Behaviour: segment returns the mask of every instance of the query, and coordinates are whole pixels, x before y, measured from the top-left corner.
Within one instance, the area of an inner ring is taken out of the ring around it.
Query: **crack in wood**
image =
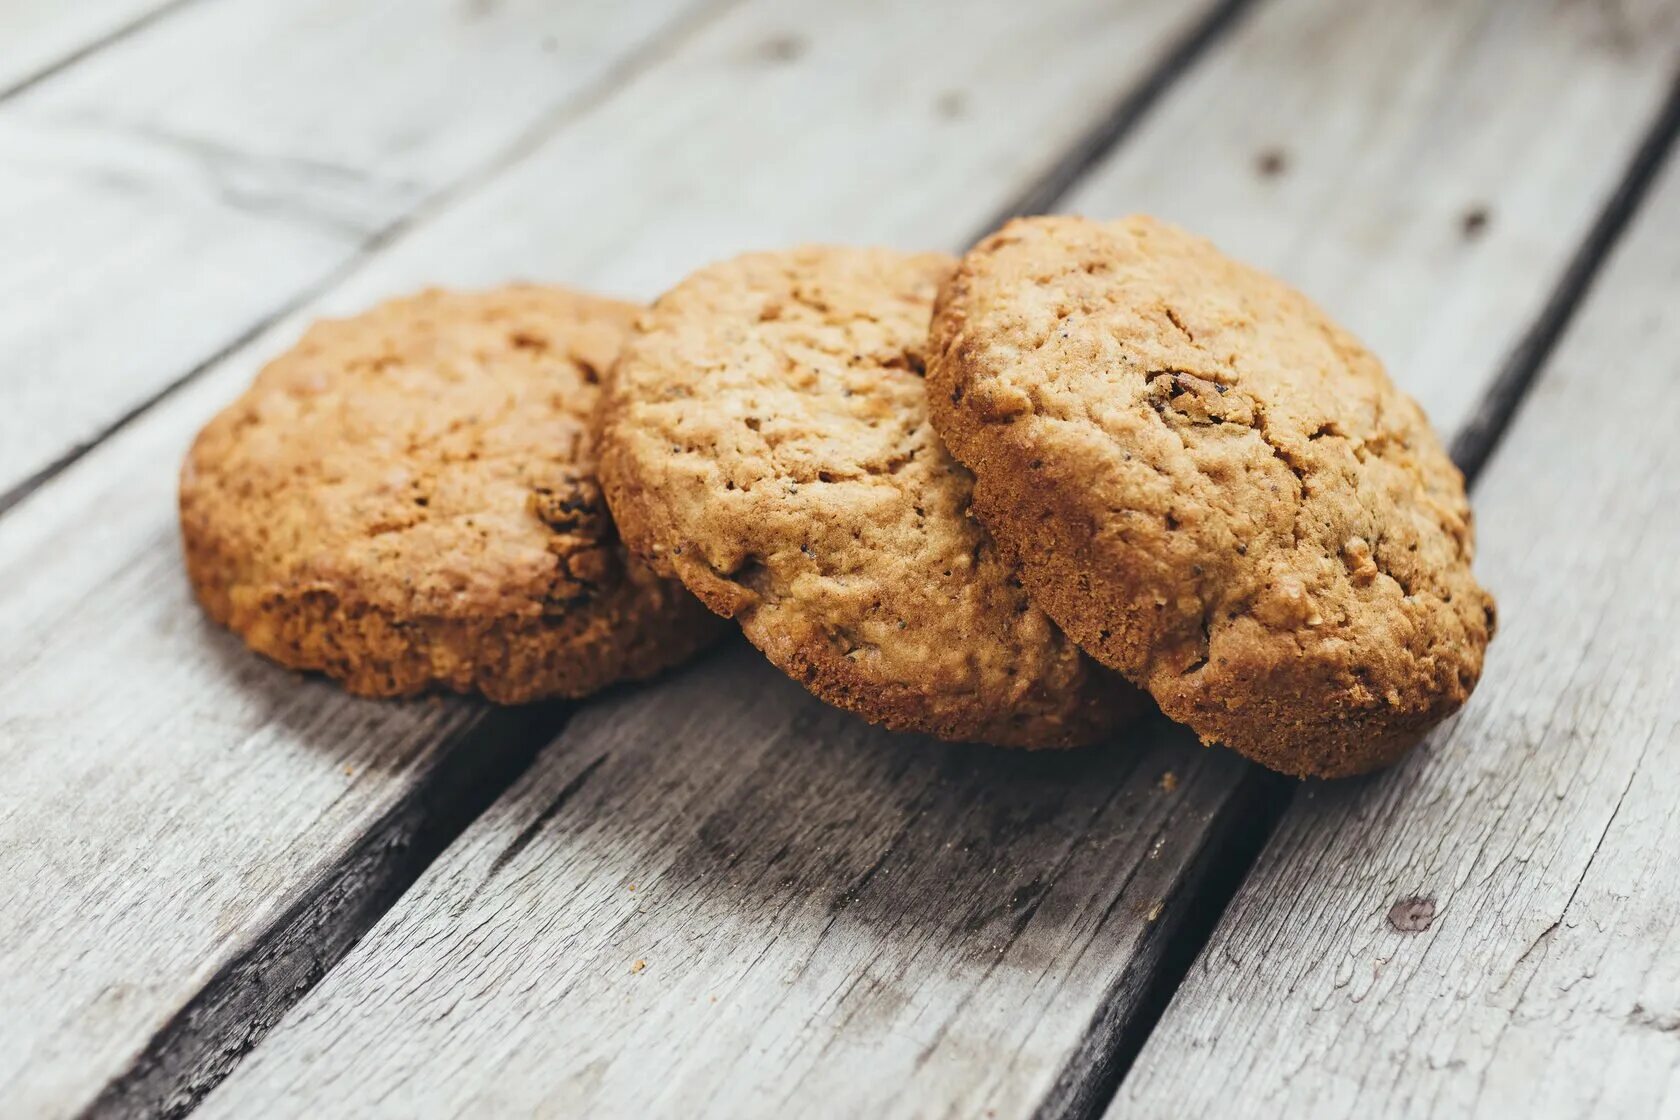
[[[547,807],[524,828],[494,860],[486,876],[486,880],[492,880],[526,849],[609,758],[611,754],[602,754],[587,765],[563,787]]]
[[[1291,788],[1287,778],[1251,766],[1198,845],[1186,858],[1185,870],[1172,881],[1189,889],[1166,900],[1159,916],[1151,925],[1151,935],[1111,987],[1048,1094],[1033,1113],[1033,1120],[1092,1120],[1103,1115],[1183,979],[1189,971],[1289,804]],[[1157,836],[1184,817],[1176,811],[1164,821]]]

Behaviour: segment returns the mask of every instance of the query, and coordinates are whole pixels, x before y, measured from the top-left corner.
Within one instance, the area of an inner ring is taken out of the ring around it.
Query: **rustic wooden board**
[[[563,277],[667,276],[721,250],[755,220],[775,238],[803,222],[848,236],[888,238],[914,228],[953,244],[1050,166],[1203,12],[1163,0],[1114,13],[1063,0],[1046,27],[1004,3],[937,20],[918,7],[873,8],[764,1],[701,26],[609,97],[586,104],[503,176],[440,209],[392,240],[336,293],[287,318],[100,444],[0,516],[0,690],[0,767],[18,778],[0,784],[0,884],[39,905],[1,908],[0,1098],[32,1115],[127,1114],[189,1107],[352,942],[433,853],[560,723],[557,713],[538,710],[520,727],[467,703],[388,705],[353,702],[255,661],[200,620],[179,577],[172,510],[175,467],[194,430],[319,308],[357,305],[382,291],[437,280],[464,282],[521,273]],[[1017,87],[1000,113],[969,111],[955,94],[988,88],[1006,39],[1026,44],[1056,79]],[[674,246],[646,238],[648,216],[681,206],[694,233]],[[803,83],[824,93],[892,79],[891,93],[819,103],[790,96]],[[796,138],[820,113],[833,135],[825,144]],[[919,188],[923,181],[970,184],[958,200]],[[891,107],[921,113],[938,127],[906,128]],[[751,191],[740,187],[743,152],[756,152]],[[614,143],[643,129],[666,144]],[[593,139],[579,156],[571,134],[584,128]],[[857,69],[862,44],[877,71]],[[869,191],[849,178],[868,166]]]
[[[596,94],[661,56],[668,44],[657,41],[674,16],[689,12],[688,25],[710,18],[727,0],[625,4],[604,0],[556,4],[546,0],[298,0],[280,6],[266,0],[219,0],[190,6],[29,92],[18,107],[38,116],[176,144],[232,152],[252,161],[301,164],[354,173],[425,193],[497,161],[574,110],[570,100],[584,89]]]
[[[1110,1115],[1397,1116],[1680,1116],[1680,806],[1673,789],[1680,754],[1680,565],[1680,443],[1675,374],[1680,362],[1680,160],[1668,167],[1475,489],[1482,574],[1500,598],[1501,623],[1483,683],[1458,723],[1405,765],[1370,781],[1313,787],[1296,803],[1144,1051]]]
[[[989,225],[1001,207],[1055,172],[1184,38],[1199,39],[1203,18],[1219,20],[1230,6],[1222,0],[1185,4],[1154,0],[1120,6],[1064,0],[1028,8],[1003,0],[961,4],[802,5],[790,11],[760,0],[729,9],[695,35],[678,57],[636,76],[505,174],[431,223],[424,238],[402,239],[333,294],[327,306],[344,310],[426,279],[457,285],[497,284],[512,274],[562,278],[633,298],[651,298],[701,264],[743,251],[809,241],[892,243],[908,248],[959,248]]]
[[[0,270],[0,389],[7,405],[0,413],[0,508],[43,472],[70,456],[198,364],[255,328],[290,298],[314,285],[354,253],[367,234],[317,222],[295,213],[230,201],[196,157],[141,141],[78,136],[13,119],[0,111],[0,228],[4,229],[6,259]]]
[[[1565,0],[1439,0],[1429,3],[1283,1],[1260,8],[1231,35],[1217,65],[1197,67],[1125,145],[1071,193],[1064,208],[1101,215],[1139,210],[1186,222],[1235,255],[1262,265],[1299,285],[1371,344],[1444,432],[1458,431],[1476,410],[1492,371],[1518,344],[1598,213],[1604,208],[1680,65],[1680,5],[1671,0],[1589,5]]]
[[[4,97],[55,69],[114,40],[183,0],[81,0],[71,4],[61,0],[7,0],[0,8],[0,25],[5,35],[0,47],[0,97]]]
[[[0,415],[0,505],[174,384],[331,280],[338,270],[462,179],[483,173],[638,63],[659,56],[663,38],[709,8],[700,0],[623,5],[623,15],[604,21],[597,5],[412,3],[397,8],[378,2],[227,0],[183,7],[0,106],[0,219],[8,259],[0,270],[0,385],[9,406]]]
[[[952,1115],[1027,1115],[1054,1081],[1102,994],[1117,983],[1112,963],[1139,952],[1194,850],[1165,843],[1172,834],[1203,833],[1202,806],[1163,786],[1163,777],[1232,769],[1231,759],[1176,738],[1145,749],[1033,754],[948,745],[880,732],[815,700],[742,645],[654,690],[623,695],[578,715],[526,780],[471,829],[306,1005],[206,1106],[210,1116],[266,1111],[306,1116],[325,1106],[395,1115],[529,1114],[541,1106],[559,1115],[773,1115],[822,1101],[845,1115],[905,1114],[938,1103]],[[927,1085],[936,1070],[938,1098],[906,1088]]]
[[[481,722],[482,712],[463,703],[393,705],[376,711],[254,661],[192,614],[158,509],[171,499],[167,477],[124,493],[153,505],[105,508],[96,523],[64,523],[25,505],[2,531],[0,628],[8,635],[0,691],[0,748],[7,774],[0,800],[0,877],[9,900],[0,921],[0,1098],[11,1116],[61,1115],[79,1111],[211,975],[255,956],[250,931],[276,928],[252,977],[232,968],[231,1013],[205,1016],[213,1033],[231,1016],[256,1025],[272,1020],[290,985],[309,981],[345,946],[360,909],[377,901],[383,879],[401,875],[429,823],[402,798],[446,781],[471,786],[522,762],[494,739],[501,728],[481,730],[484,774],[450,770],[439,747]],[[207,1063],[243,1033],[202,1039]],[[126,604],[115,613],[100,606],[113,593]],[[153,538],[150,550],[135,551],[135,533]],[[306,897],[312,905],[300,923],[293,905]]]
[[[207,1103],[211,1116],[279,1106],[302,1114],[330,1103],[399,1114],[537,1110],[635,1115],[675,1107],[700,1115],[769,1114],[803,1101],[864,1115],[1080,1113],[1102,1089],[1162,948],[1226,829],[1242,824],[1265,789],[1226,757],[1145,736],[1137,770],[1120,755],[1029,761],[892,741],[826,714],[765,672],[712,667],[575,720],[521,784],[469,830]],[[1459,323],[1454,305],[1421,302],[1413,330],[1430,338],[1429,355],[1484,389],[1547,302],[1547,284],[1527,284],[1537,261],[1556,278],[1614,191],[1662,97],[1640,54],[1619,81],[1625,113],[1611,122],[1584,118],[1611,79],[1576,87],[1524,69],[1508,92],[1535,129],[1573,119],[1600,160],[1594,178],[1541,159],[1519,191],[1555,194],[1561,222],[1533,241],[1534,230],[1488,224],[1466,248],[1457,226],[1445,254],[1462,256],[1460,285],[1522,285],[1530,298],[1490,306],[1476,325]],[[1341,133],[1343,144],[1397,164],[1426,126],[1377,96],[1432,59],[1439,44],[1325,11],[1306,29],[1294,4],[1276,24],[1264,10],[1207,58],[1186,88],[1199,114],[1246,116],[1270,97],[1249,63],[1277,37],[1306,38],[1349,88],[1319,91],[1327,105],[1365,114]],[[1118,157],[1132,167],[1171,162],[1185,186],[1230,154],[1217,125],[1170,136],[1146,119],[1140,136],[1155,158]],[[1510,143],[1512,122],[1415,105],[1448,154]],[[1467,69],[1504,57],[1504,38],[1486,36],[1486,7],[1437,9],[1436,26]],[[1506,33],[1545,39],[1553,56],[1591,49],[1584,25],[1539,15]],[[1135,204],[1117,163],[1079,200],[1109,213]],[[965,847],[980,821],[1026,813],[1035,804],[1042,817],[1002,842]],[[1410,241],[1362,244],[1366,268],[1416,270]],[[1366,223],[1393,212],[1415,181],[1369,182]],[[1245,95],[1208,100],[1202,88],[1231,66],[1251,75]],[[1293,203],[1262,221],[1298,220],[1303,244],[1316,236],[1314,208]],[[1226,201],[1206,195],[1208,213],[1174,212],[1195,226],[1215,225]],[[1408,382],[1426,367],[1417,352],[1403,352],[1396,371]],[[611,262],[601,274],[632,281],[644,264]],[[1518,189],[1491,182],[1484,200],[1498,208]],[[1157,112],[1176,120],[1180,93],[1168,90]],[[862,878],[861,904],[835,907]],[[1176,771],[1171,794],[1158,786],[1164,769]],[[1275,80],[1295,82],[1299,56]],[[1093,817],[1090,797],[1114,797]],[[486,211],[514,206],[511,192]]]

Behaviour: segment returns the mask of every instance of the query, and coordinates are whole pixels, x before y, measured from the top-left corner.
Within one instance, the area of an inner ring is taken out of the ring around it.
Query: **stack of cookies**
[[[477,295],[431,292],[315,328],[198,437],[182,473],[181,513],[189,575],[208,613],[280,663],[329,673],[360,695],[397,696],[439,687],[511,702],[583,694],[672,665],[707,645],[727,617],[777,666],[824,700],[894,729],[1021,747],[1071,747],[1110,739],[1152,699],[1171,718],[1272,768],[1298,776],[1347,776],[1392,762],[1469,696],[1494,626],[1493,601],[1471,576],[1472,530],[1462,482],[1416,404],[1395,389],[1374,357],[1301,295],[1187,234],[1144,217],[1107,223],[1048,216],[1012,222],[962,258],[827,246],[749,255],[699,270],[644,310],[559,289],[521,286]]]

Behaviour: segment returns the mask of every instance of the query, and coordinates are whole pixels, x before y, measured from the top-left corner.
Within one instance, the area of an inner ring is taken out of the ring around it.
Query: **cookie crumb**
[[[1388,913],[1388,921],[1392,928],[1398,932],[1411,933],[1426,931],[1431,927],[1436,911],[1435,899],[1415,896],[1410,896],[1399,900],[1393,905]]]
[[[1169,793],[1174,792],[1178,786],[1179,780],[1174,771],[1168,770],[1162,774],[1159,780],[1159,786],[1162,791]]]
[[[631,965],[630,972],[634,974],[642,972],[646,967],[647,962],[643,959],[638,959]]]

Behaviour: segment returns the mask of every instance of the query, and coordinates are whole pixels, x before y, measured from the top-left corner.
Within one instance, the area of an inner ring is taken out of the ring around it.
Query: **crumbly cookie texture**
[[[293,668],[323,671],[362,696],[403,696],[434,688],[479,693],[502,703],[584,695],[622,678],[644,677],[685,657],[717,634],[716,620],[675,582],[658,578],[623,552],[596,482],[587,432],[601,373],[614,359],[637,308],[557,288],[518,286],[482,293],[429,292],[383,304],[356,318],[318,323],[201,432],[186,459],[180,481],[180,514],[189,577],[205,609],[259,652]]]
[[[933,422],[951,450],[976,475],[975,512],[1021,566],[1031,596],[1089,653],[1145,687],[1170,717],[1275,769],[1300,776],[1346,776],[1390,763],[1464,702],[1480,674],[1495,618],[1493,599],[1472,578],[1472,526],[1463,483],[1416,404],[1393,386],[1377,359],[1308,300],[1276,279],[1227,259],[1205,241],[1143,216],[1103,224],[1069,216],[1016,220],[975,247],[943,288],[931,330],[928,381]]]
[[[921,359],[934,294],[955,262],[943,255],[826,247],[743,256],[696,272],[653,305],[612,372],[601,411],[601,476],[626,542],[659,572],[677,576],[716,612],[734,618],[771,661],[823,699],[893,728],[1003,745],[1066,746],[1098,741],[1132,712],[1140,699],[1123,681],[1092,663],[1026,597],[1015,574],[968,512],[971,476],[946,453],[928,425]]]

